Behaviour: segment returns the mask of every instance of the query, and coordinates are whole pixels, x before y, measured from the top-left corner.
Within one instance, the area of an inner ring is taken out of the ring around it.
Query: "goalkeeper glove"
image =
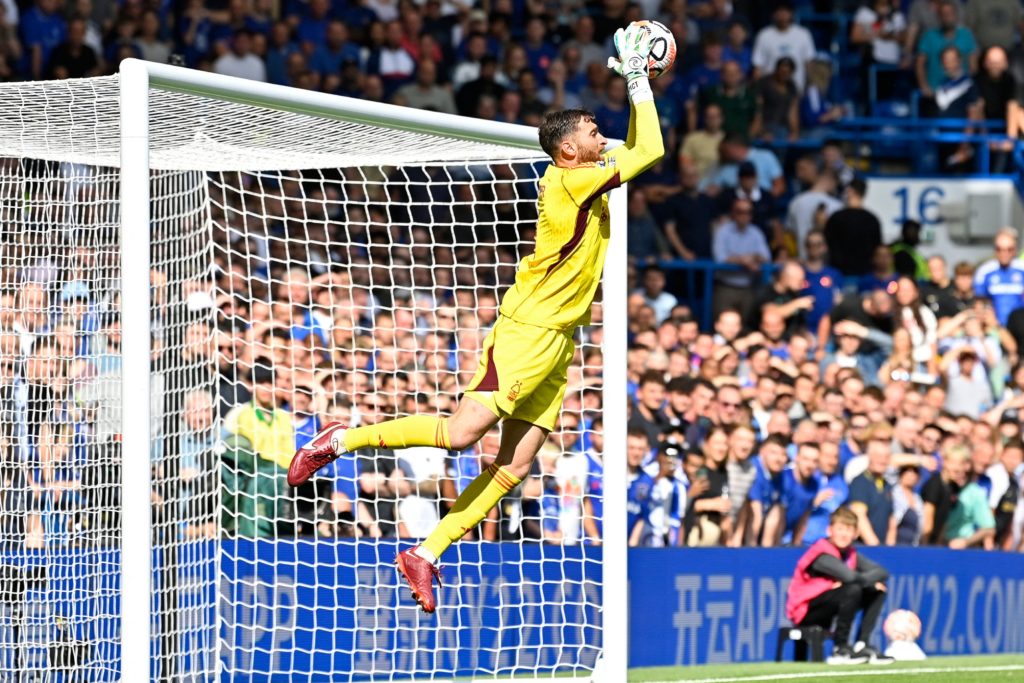
[[[649,33],[639,22],[633,22],[625,29],[619,28],[612,38],[619,57],[609,57],[607,66],[627,80],[627,90],[631,101],[634,105],[641,102],[654,100],[648,78],[649,56]]]

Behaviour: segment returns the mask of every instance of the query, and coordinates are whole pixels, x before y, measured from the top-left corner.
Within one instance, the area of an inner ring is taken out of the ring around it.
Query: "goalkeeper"
[[[364,448],[402,448],[426,445],[459,452],[475,443],[500,420],[504,421],[497,460],[462,492],[447,515],[423,543],[399,554],[394,561],[412,588],[413,597],[426,612],[434,612],[433,578],[439,578],[438,560],[448,547],[476,526],[498,502],[526,477],[538,452],[556,421],[566,388],[567,372],[575,352],[573,337],[576,326],[589,324],[591,307],[601,277],[610,230],[607,192],[643,172],[660,160],[665,153],[648,74],[648,39],[646,30],[633,24],[617,31],[614,39],[620,59],[609,59],[609,67],[627,79],[631,110],[627,144],[603,154],[607,141],[598,130],[592,113],[577,109],[547,113],[539,129],[539,142],[552,161],[539,183],[538,218],[535,251],[520,264],[515,282],[502,299],[499,318],[484,342],[479,368],[452,417],[416,415],[355,428],[331,422],[295,454],[288,471],[288,483],[297,487],[338,456]]]

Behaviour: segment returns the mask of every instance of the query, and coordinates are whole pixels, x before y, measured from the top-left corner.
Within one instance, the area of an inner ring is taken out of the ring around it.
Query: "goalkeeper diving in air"
[[[334,459],[364,448],[404,448],[423,445],[461,452],[478,441],[499,421],[504,421],[497,459],[465,489],[432,533],[419,545],[400,553],[394,560],[421,608],[430,614],[436,607],[432,580],[440,577],[438,560],[450,546],[479,524],[493,507],[528,475],[535,457],[555,424],[566,390],[567,372],[575,353],[574,334],[576,327],[590,323],[591,306],[600,280],[610,233],[608,192],[642,173],[663,158],[664,147],[648,74],[649,40],[647,31],[635,23],[616,32],[615,41],[619,59],[609,59],[609,67],[626,78],[631,108],[627,143],[604,154],[607,140],[599,131],[593,114],[578,108],[548,113],[539,128],[540,145],[553,161],[539,182],[538,215],[535,251],[520,263],[515,282],[502,299],[498,320],[484,341],[478,369],[455,412],[449,417],[415,415],[354,428],[335,422],[329,424],[295,454],[288,471],[288,483],[297,487]]]

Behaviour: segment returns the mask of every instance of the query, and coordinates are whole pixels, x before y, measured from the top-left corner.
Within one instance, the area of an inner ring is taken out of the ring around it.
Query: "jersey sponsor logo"
[[[522,385],[522,381],[516,381],[512,386],[509,391],[507,395],[507,401],[514,402],[517,398],[521,390]]]
[[[1024,292],[1024,284],[1004,283],[991,283],[988,288],[988,293],[991,295],[1017,295]]]

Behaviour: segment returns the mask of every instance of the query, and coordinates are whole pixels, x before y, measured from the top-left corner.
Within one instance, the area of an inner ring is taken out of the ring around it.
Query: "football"
[[[902,609],[891,612],[887,617],[883,625],[883,630],[887,638],[890,642],[897,641],[907,641],[912,642],[916,640],[920,634],[921,628],[921,623],[919,617],[914,613],[908,610]]]
[[[655,79],[673,66],[676,56],[676,41],[671,31],[660,22],[651,20],[636,22],[643,26],[649,32],[649,79]]]

